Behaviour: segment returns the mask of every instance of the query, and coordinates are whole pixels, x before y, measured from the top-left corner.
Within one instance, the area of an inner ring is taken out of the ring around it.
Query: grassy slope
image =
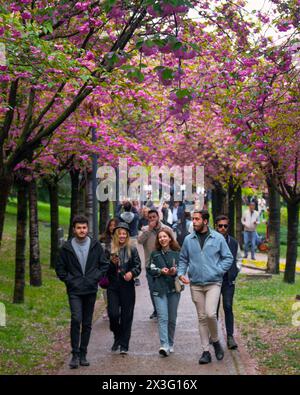
[[[293,312],[292,307],[296,302],[295,297],[300,291],[300,276],[296,276],[296,282],[293,286],[283,283],[283,275],[275,276],[268,280],[249,280],[243,275],[241,275],[237,285],[235,299],[235,309],[236,322],[246,342],[251,355],[253,355],[258,361],[263,374],[300,374],[300,327],[293,326],[292,321]]]

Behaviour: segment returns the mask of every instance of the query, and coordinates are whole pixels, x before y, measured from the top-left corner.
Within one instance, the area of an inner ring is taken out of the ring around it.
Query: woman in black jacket
[[[156,240],[156,250],[151,254],[149,264],[147,271],[154,279],[153,293],[158,319],[158,325],[160,341],[161,346],[158,353],[163,356],[168,356],[170,352],[174,352],[174,336],[175,332],[178,306],[181,294],[176,292],[175,281],[180,248],[172,233],[172,231],[166,228],[164,228],[158,232]]]
[[[113,218],[108,221],[104,233],[101,234],[99,239],[102,247],[104,250],[108,260],[110,259],[111,247],[112,240],[113,236],[113,231],[117,225],[118,221],[117,218]],[[107,299],[107,290],[103,288],[102,293],[105,305],[105,310],[102,316],[103,320],[108,320],[108,315],[107,304],[108,306]]]
[[[120,222],[114,229],[111,250],[110,265],[107,273],[109,281],[109,285],[107,290],[108,304],[108,312],[110,323],[110,328],[114,335],[114,342],[112,347],[112,351],[116,351],[120,348],[120,354],[127,354],[128,350],[135,303],[135,287],[134,278],[140,274],[141,270],[141,263],[137,248],[130,246],[130,241],[129,226],[125,223]]]

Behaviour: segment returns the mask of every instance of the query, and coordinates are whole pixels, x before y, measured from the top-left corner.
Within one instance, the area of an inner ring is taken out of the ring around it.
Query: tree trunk
[[[89,233],[92,238],[93,234],[93,200],[92,177],[92,173],[88,173],[86,185],[86,198],[85,215],[88,219],[89,225]]]
[[[224,214],[224,203],[226,195],[220,183],[215,181],[214,185],[214,189],[212,191],[212,208],[213,220],[215,224],[216,217],[221,214]]]
[[[29,215],[30,227],[30,233],[29,231],[30,239],[30,260],[29,264],[30,270],[30,285],[38,287],[42,285],[42,274],[40,260],[39,235],[38,213],[37,200],[37,194],[36,181],[33,179],[29,185],[29,209],[30,217]]]
[[[106,225],[109,220],[109,202],[108,200],[104,202],[100,202],[100,222],[99,220],[100,225],[99,226],[99,230],[100,234],[104,233],[106,226]]]
[[[288,202],[287,206],[288,212],[288,230],[287,243],[286,266],[284,276],[284,281],[288,283],[295,283],[295,276],[297,257],[298,236],[299,216],[299,210],[300,202]]]
[[[230,223],[229,230],[229,234],[233,237],[235,237],[235,192],[234,183],[232,177],[230,177],[230,180],[228,190],[228,215]]]
[[[241,222],[242,216],[242,190],[241,186],[238,186],[238,187],[235,194],[235,198],[236,218],[236,238],[241,248],[242,248],[243,244],[242,224]]]
[[[68,234],[69,240],[73,235],[73,228],[72,223],[74,216],[79,214],[79,180],[80,170],[72,169],[70,173],[71,179],[71,208],[70,217],[69,232],[69,236]]]
[[[59,247],[58,246],[58,236],[59,220],[59,216],[58,193],[58,186],[57,181],[53,181],[48,183],[48,187],[50,200],[50,206],[51,228],[51,241],[50,264],[50,268],[54,268],[57,260]]]
[[[11,174],[7,175],[8,174],[2,174],[1,172],[0,177],[0,247],[2,246],[1,245],[3,234],[4,225],[6,208],[9,194],[13,183],[13,178]]]
[[[25,261],[26,239],[27,208],[27,192],[28,185],[23,181],[19,181],[17,185],[18,190],[17,195],[17,220],[16,243],[15,268],[15,285],[14,290],[13,303],[24,303],[25,276]]]
[[[81,215],[85,215],[86,199],[86,191],[85,193],[86,187],[86,181],[84,177],[84,175],[83,174],[79,183],[79,214]]]
[[[269,209],[268,232],[268,254],[267,271],[268,273],[279,274],[280,270],[279,263],[280,265],[280,195],[271,181],[267,180],[268,187],[269,203]]]

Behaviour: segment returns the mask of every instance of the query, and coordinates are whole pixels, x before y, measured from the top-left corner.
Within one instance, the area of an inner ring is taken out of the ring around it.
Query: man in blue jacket
[[[194,232],[185,238],[181,251],[178,267],[178,278],[185,284],[190,284],[191,293],[192,299],[196,307],[198,316],[200,337],[203,352],[199,360],[199,364],[206,364],[211,362],[211,355],[209,351],[209,334],[211,337],[217,360],[222,360],[224,356],[224,352],[220,344],[218,332],[217,310],[221,289],[224,274],[229,270],[233,262],[233,257],[224,237],[219,233],[208,227],[209,217],[208,211],[204,210],[195,210],[193,214],[193,222]],[[189,279],[185,277],[187,271]]]

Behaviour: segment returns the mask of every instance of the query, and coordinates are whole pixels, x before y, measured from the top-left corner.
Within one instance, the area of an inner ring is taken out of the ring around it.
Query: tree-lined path
[[[174,348],[175,352],[165,359],[158,354],[159,340],[156,320],[148,320],[152,310],[146,278],[144,269],[141,278],[141,286],[136,287],[136,304],[129,352],[127,356],[122,356],[118,353],[112,353],[110,349],[113,341],[112,334],[109,329],[109,322],[100,318],[94,324],[89,347],[88,358],[91,363],[91,367],[70,370],[68,366],[69,357],[58,374],[66,374],[83,375],[87,374],[104,375],[120,374],[171,375],[222,375],[257,374],[251,362],[250,357],[243,346],[238,334],[237,338],[239,345],[239,349],[235,351],[229,351],[225,346],[223,320],[221,324],[221,341],[225,351],[224,361],[217,361],[212,350],[212,364],[199,366],[198,361],[201,354],[199,333],[195,307],[191,299],[190,290],[187,286],[182,294],[179,306]]]

